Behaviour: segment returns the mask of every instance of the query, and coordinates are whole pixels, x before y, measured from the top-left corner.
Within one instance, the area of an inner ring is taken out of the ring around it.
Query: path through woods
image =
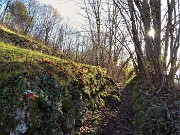
[[[121,93],[121,100],[118,102],[113,101],[115,100],[106,100],[106,107],[102,108],[92,119],[92,117],[88,120],[85,123],[84,127],[88,127],[92,129],[94,128],[96,135],[134,135],[134,129],[132,121],[133,117],[132,100],[132,96],[130,91],[128,90],[121,90],[120,95]],[[94,121],[96,120],[99,119],[97,127],[95,126],[93,126]]]

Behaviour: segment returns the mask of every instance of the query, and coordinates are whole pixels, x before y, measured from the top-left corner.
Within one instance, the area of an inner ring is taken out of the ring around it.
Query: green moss
[[[1,25],[0,24],[0,29],[2,29],[2,30],[7,32],[11,34],[16,34],[16,33],[9,29]]]
[[[63,103],[62,110],[63,108],[65,112],[69,112],[73,107],[73,103],[71,98],[68,97],[63,99],[63,102],[62,105]]]

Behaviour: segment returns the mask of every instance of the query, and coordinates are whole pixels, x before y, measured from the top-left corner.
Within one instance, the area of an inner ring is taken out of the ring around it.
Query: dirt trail
[[[98,124],[99,123],[97,127],[94,127],[95,133],[97,135],[134,135],[134,128],[132,122],[133,115],[132,102],[131,94],[129,90],[121,90],[121,100],[118,102],[113,101],[115,100],[107,100],[106,103],[106,107],[102,108],[98,113],[96,116],[96,118],[97,116],[99,120]],[[91,122],[87,122],[86,124],[87,127],[92,125]]]
[[[108,103],[111,105],[107,105],[110,107],[103,108],[101,111],[101,115],[103,119],[101,119],[100,124],[97,130],[97,134],[100,135],[133,135],[134,131],[134,128],[132,122],[133,113],[132,106],[131,96],[130,91],[121,90],[121,101],[117,103],[112,103],[114,102]]]

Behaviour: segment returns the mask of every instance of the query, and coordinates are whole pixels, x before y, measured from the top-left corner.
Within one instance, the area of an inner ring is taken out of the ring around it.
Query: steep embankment
[[[79,64],[61,59],[35,51],[24,49],[1,42],[0,43],[0,113],[0,132],[2,135],[11,133],[12,134],[26,133],[27,135],[36,134],[74,134],[78,132],[83,120],[83,117],[86,112],[93,111],[104,105],[101,95],[108,89],[110,88],[113,81],[106,77],[105,70],[99,67],[95,67],[87,65]]]
[[[55,50],[50,47],[47,46],[41,43],[31,39],[25,36],[10,30],[5,27],[1,25],[0,26],[0,41],[2,41],[9,44],[23,48],[36,51],[49,55],[54,55],[52,56],[58,57],[63,59],[67,59],[67,57],[58,51]]]

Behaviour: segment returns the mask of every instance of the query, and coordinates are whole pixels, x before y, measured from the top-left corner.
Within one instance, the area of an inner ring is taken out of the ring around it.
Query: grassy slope
[[[58,59],[52,56],[46,55],[36,51],[32,51],[25,49],[21,49],[23,48],[13,46],[2,42],[0,43],[1,51],[1,62],[6,61],[25,61],[27,59],[31,59],[29,58],[35,59],[46,58],[47,56],[47,59],[59,60],[61,59]]]
[[[96,73],[101,72],[104,74],[105,74],[105,70],[101,68],[84,64],[78,64],[72,61],[63,60],[59,58],[41,53],[36,51],[33,51],[17,47],[1,42],[0,43],[0,49],[1,47],[0,54],[0,65],[3,66],[7,64],[13,63],[19,63],[23,64],[31,62],[35,64],[42,62],[47,63],[49,63],[53,65],[59,66],[60,69],[58,70],[67,70],[68,73],[72,75],[73,73],[78,72],[80,73],[78,74],[84,74],[84,76],[88,75],[92,73],[92,74]],[[38,72],[38,69],[37,70]]]
[[[34,50],[31,46],[27,46],[26,44],[20,47],[23,48],[33,50],[45,53],[46,54],[50,54],[57,57],[65,59],[69,59],[68,58],[58,51],[53,50],[52,48],[47,46],[48,45],[44,45],[44,44],[34,40],[30,38],[19,33],[13,31],[1,25],[0,26],[0,31],[1,33],[5,33],[11,36],[12,37],[20,38],[24,39],[24,40],[29,42],[33,44],[36,44],[37,46],[36,50],[35,48]],[[18,46],[18,45],[19,44],[15,45]]]
[[[27,37],[19,33],[13,31],[1,25],[0,26],[0,30],[1,30],[8,33],[9,34],[20,37],[21,38],[23,38],[32,42],[37,43],[38,46],[42,46],[39,48],[43,48],[47,50],[50,50],[50,48],[45,45],[41,43],[38,43],[38,42]]]
[[[51,134],[56,131],[59,132],[66,132],[70,131],[73,126],[72,124],[74,120],[82,119],[82,114],[87,110],[93,110],[104,104],[103,103],[99,95],[107,89],[109,84],[110,83],[106,77],[105,70],[99,67],[91,66],[83,64],[78,64],[74,62],[70,61],[63,60],[53,56],[43,54],[36,51],[29,50],[17,47],[1,42],[0,43],[0,113],[0,121],[3,121],[3,125],[0,127],[8,130],[6,131],[14,130],[18,123],[12,123],[12,116],[15,114],[13,113],[18,107],[22,108],[25,106],[22,104],[28,102],[22,98],[27,90],[31,90],[39,97],[34,101],[30,103],[30,114],[28,119],[30,119],[32,125],[27,132],[31,134],[37,132],[38,134],[41,130],[45,132],[49,132]],[[46,120],[46,124],[51,123],[50,127],[45,129],[42,125]],[[75,111],[74,117],[68,115],[69,113]],[[57,119],[59,119],[58,124],[61,127],[57,127]],[[73,120],[69,122],[69,116]],[[48,117],[45,120],[44,117]],[[37,119],[39,120],[37,124]]]

